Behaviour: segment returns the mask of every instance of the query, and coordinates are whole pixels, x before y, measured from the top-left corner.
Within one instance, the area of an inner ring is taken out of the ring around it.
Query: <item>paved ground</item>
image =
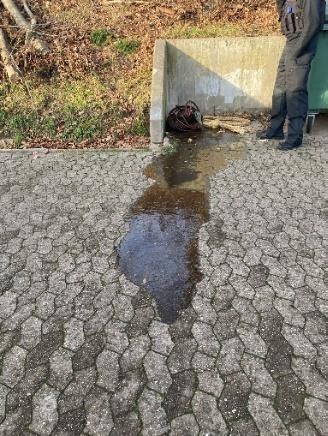
[[[144,154],[93,152],[59,152],[43,154],[1,152],[0,160],[0,435],[161,435],[239,435],[243,436],[328,435],[328,353],[327,330],[328,300],[327,273],[327,171],[328,143],[313,143],[294,153],[281,154],[260,145],[250,149],[246,160],[234,162],[210,181],[211,218],[200,234],[201,263],[205,275],[190,307],[177,323],[168,327],[157,318],[153,301],[123,277],[117,269],[115,247],[127,230],[126,211],[148,184],[141,172],[151,157]]]

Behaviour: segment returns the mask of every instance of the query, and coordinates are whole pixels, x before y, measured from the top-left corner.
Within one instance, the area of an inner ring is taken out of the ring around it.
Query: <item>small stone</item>
[[[101,274],[105,273],[109,268],[107,257],[96,257],[92,258],[92,263],[94,271]]]
[[[144,359],[144,367],[147,375],[149,388],[150,388],[160,393],[165,394],[172,382],[168,369],[166,365],[166,359],[163,355],[150,351]]]
[[[244,258],[244,261],[247,266],[252,267],[250,266],[255,266],[259,264],[262,256],[262,250],[256,247],[254,247],[248,249]]]
[[[59,258],[58,262],[60,271],[67,273],[69,273],[73,271],[75,267],[75,264],[74,259],[71,255],[67,254],[65,254]]]
[[[289,426],[289,432],[291,436],[317,436],[318,434],[311,422],[307,420],[303,420],[303,421],[298,422]]]
[[[249,410],[256,423],[259,430],[261,434],[265,435],[276,436],[288,436],[288,432],[284,425],[281,421],[272,404],[270,400],[259,395],[252,393],[249,399]]]
[[[217,406],[216,400],[213,396],[197,391],[194,396],[192,403],[193,411],[200,426],[201,432],[203,434],[210,434],[213,432],[214,434],[218,433],[223,436],[228,435],[228,430],[224,420]]]
[[[123,372],[125,372],[139,368],[142,364],[142,360],[149,350],[150,346],[150,341],[148,336],[140,336],[130,340],[130,345],[125,351],[121,358],[121,365]]]
[[[326,341],[328,333],[328,324],[327,320],[325,316],[319,312],[314,312],[307,315],[306,318],[306,323],[304,331],[306,337],[308,337],[310,341],[314,344],[318,344]]]
[[[254,266],[250,268],[250,274],[248,279],[248,283],[254,288],[261,287],[265,286],[267,284],[266,282],[269,275],[269,270],[265,265],[261,263],[261,264]]]
[[[136,412],[131,412],[120,416],[115,419],[115,424],[110,435],[113,436],[128,436],[137,435],[141,434],[141,430],[142,426],[139,417]]]
[[[307,394],[311,395],[314,397],[327,401],[328,399],[328,385],[326,380],[319,372],[316,367],[314,363],[304,359],[300,358],[293,358],[292,363],[292,367],[297,376],[298,376],[305,385]]]
[[[136,371],[137,372],[129,372],[125,374],[123,379],[121,379],[118,387],[111,398],[111,408],[115,417],[119,416],[133,410],[135,406],[139,392],[140,392],[144,384],[144,379],[141,373]]]
[[[238,324],[239,320],[239,314],[232,308],[227,310],[218,312],[218,319],[214,327],[214,332],[219,340],[223,340],[231,338],[236,336],[236,328]]]
[[[283,335],[293,348],[294,355],[306,358],[315,358],[317,353],[316,349],[308,339],[303,335],[303,330],[293,326],[285,325],[283,328],[282,333]]]
[[[6,399],[8,392],[9,394],[10,389],[5,386],[1,384],[0,385],[0,424],[5,417],[6,413]]]
[[[73,377],[73,373],[72,362],[71,358],[73,353],[65,349],[61,348],[53,353],[50,358],[50,374],[49,383],[57,389],[61,391],[66,387]]]
[[[248,299],[239,297],[235,297],[232,303],[233,308],[234,308],[239,315],[240,317],[241,322],[247,323],[251,325],[257,326],[259,323],[259,317],[256,311],[251,303]]]
[[[305,320],[301,313],[295,308],[293,307],[291,302],[288,300],[277,298],[276,297],[274,304],[275,307],[284,319],[286,323],[297,327],[303,328],[305,323]]]
[[[110,392],[114,392],[118,386],[119,378],[119,355],[115,353],[108,350],[104,350],[98,357],[96,362],[98,373],[98,377],[97,384],[102,387],[106,388]]]
[[[6,319],[11,316],[15,312],[17,301],[17,295],[12,292],[8,291],[1,295],[0,296],[0,319]]]
[[[196,322],[193,326],[192,331],[193,335],[195,339],[198,344],[198,350],[211,356],[216,357],[220,349],[220,345],[216,337],[213,332],[212,328],[208,324]]]
[[[251,354],[256,355],[260,357],[265,357],[267,352],[267,345],[260,336],[257,331],[255,327],[245,324],[238,327],[237,330],[241,340],[244,344],[247,351]]]
[[[140,414],[142,420],[143,426],[143,436],[159,436],[167,434],[169,428],[165,412],[162,406],[162,401],[161,396],[157,393],[147,389],[145,389],[139,399],[138,403]]]
[[[278,413],[280,417],[286,425],[299,420],[304,417],[303,406],[305,395],[305,390],[304,386],[300,380],[295,374],[291,373],[277,379],[277,391],[275,401],[275,406]]]
[[[114,425],[109,405],[109,401],[108,394],[104,392],[94,392],[93,394],[89,394],[85,401],[85,405],[87,420],[85,430],[89,435],[100,436],[104,436],[108,435],[111,431]]]
[[[36,304],[35,315],[43,320],[45,320],[49,318],[54,312],[54,307],[55,295],[49,292],[46,292],[42,294],[36,299]]]
[[[247,277],[249,274],[250,270],[248,266],[239,258],[238,257],[229,255],[226,260],[226,262],[232,269],[234,274],[236,274],[240,276]]]
[[[48,385],[44,384],[37,392],[34,396],[33,401],[33,409],[32,422],[30,426],[30,429],[38,434],[43,435],[50,435],[56,425],[58,419],[57,406],[57,399],[60,393],[54,389],[50,388]]]
[[[316,428],[322,435],[326,434],[328,427],[328,407],[327,402],[325,402],[315,398],[306,398],[304,404],[304,409]]]
[[[153,321],[150,326],[149,330],[149,334],[151,338],[152,344],[152,350],[154,351],[168,356],[171,352],[174,346],[174,344],[171,338],[168,325],[162,323],[157,321]]]
[[[117,352],[115,353],[121,354],[127,349],[129,345],[129,341],[127,335],[124,330],[126,326],[122,323],[118,322],[109,322],[105,329],[107,337],[107,348],[112,351]]]
[[[215,324],[217,317],[217,315],[215,311],[211,302],[211,300],[196,296],[193,300],[192,305],[197,314],[199,321],[213,325]]]
[[[216,312],[223,311],[228,309],[231,307],[231,303],[236,293],[234,289],[231,285],[227,285],[219,288],[216,292],[212,303],[212,307],[214,308]]]
[[[172,383],[167,392],[165,396],[164,402],[164,406],[167,413],[168,419],[171,420],[175,418],[192,412],[191,405],[191,401],[193,397],[195,391],[197,387],[197,377],[195,372],[191,370],[187,370],[179,373],[172,376]]]
[[[134,310],[131,301],[131,297],[130,297],[123,295],[117,295],[113,301],[114,312],[116,318],[124,322],[128,322],[131,321],[134,315]]]
[[[14,346],[7,352],[3,360],[2,371],[2,376],[0,376],[0,382],[4,383],[10,387],[14,387],[21,379],[24,375],[25,371],[25,361],[27,353],[24,349],[18,346]]]
[[[189,415],[185,415],[175,418],[171,423],[171,433],[169,433],[173,436],[198,436],[199,432],[199,427],[196,421],[194,416],[191,414],[187,414]]]
[[[240,361],[244,352],[245,348],[243,344],[238,337],[235,337],[222,342],[222,347],[217,361],[217,365],[219,369],[220,373],[226,375],[231,373],[240,371]]]
[[[276,384],[270,374],[265,367],[263,360],[254,356],[245,353],[241,363],[242,367],[248,378],[252,384],[252,390],[258,394],[274,398],[276,393]]]
[[[72,318],[71,320],[64,325],[65,331],[65,339],[64,346],[69,349],[75,351],[84,343],[85,337],[84,339],[83,323],[82,321],[75,319],[77,318]]]
[[[21,335],[21,345],[26,348],[28,349],[32,349],[34,347],[40,342],[41,338],[41,331],[42,321],[35,317],[30,317],[22,324]]]
[[[224,385],[224,384],[219,374],[216,370],[212,370],[208,371],[198,372],[199,387],[199,390],[203,391],[216,397],[219,398],[223,389]]]
[[[230,422],[231,429],[229,435],[230,436],[260,436],[260,434],[255,424],[253,419],[249,416],[249,417]]]
[[[197,371],[203,371],[207,370],[214,369],[216,360],[215,357],[212,357],[205,354],[204,353],[196,352],[193,357],[192,362],[192,368],[196,370]]]
[[[197,347],[197,342],[193,339],[186,339],[176,343],[168,359],[168,367],[171,373],[174,374],[190,369],[191,369],[191,364],[194,353],[195,354]]]
[[[267,312],[271,310],[273,306],[273,302],[274,298],[275,297],[274,292],[270,286],[265,286],[256,289],[256,293],[253,302],[253,304],[255,308],[258,312]]]
[[[75,371],[74,378],[65,389],[61,394],[58,400],[58,411],[60,415],[60,420],[63,419],[63,415],[69,413],[74,414],[74,411],[80,410],[80,412],[76,412],[78,416],[80,414],[82,409],[83,420],[84,418],[83,405],[86,397],[89,392],[94,386],[96,382],[96,372],[95,368],[91,367],[79,371]]]
[[[248,398],[250,393],[251,388],[251,384],[246,376],[243,372],[239,372],[229,375],[225,379],[225,384],[221,396],[219,400],[219,407],[221,412],[226,420],[230,422],[237,419],[245,418],[249,415],[247,407]]]

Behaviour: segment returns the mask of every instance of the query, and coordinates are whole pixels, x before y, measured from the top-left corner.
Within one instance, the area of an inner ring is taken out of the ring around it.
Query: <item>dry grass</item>
[[[51,45],[51,54],[43,59],[17,50],[15,56],[25,74],[24,83],[13,86],[3,82],[0,87],[0,135],[16,137],[18,143],[30,138],[34,141],[46,139],[75,142],[105,138],[110,147],[126,135],[147,136],[148,123],[147,118],[150,99],[151,65],[153,46],[156,38],[180,38],[268,34],[277,32],[277,22],[272,0],[269,7],[267,0],[244,0],[243,5],[226,0],[206,0],[188,0],[170,1],[152,0],[150,5],[111,5],[105,0],[29,0],[41,21],[50,25],[42,27],[43,35]]]

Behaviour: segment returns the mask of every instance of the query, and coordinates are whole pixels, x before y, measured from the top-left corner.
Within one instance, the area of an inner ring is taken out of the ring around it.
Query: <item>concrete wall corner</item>
[[[153,63],[151,98],[150,121],[150,130],[151,142],[154,144],[159,144],[163,142],[165,132],[166,112],[166,105],[167,97],[166,99],[167,83],[166,85],[167,77],[167,44],[165,40],[157,40],[155,44]]]

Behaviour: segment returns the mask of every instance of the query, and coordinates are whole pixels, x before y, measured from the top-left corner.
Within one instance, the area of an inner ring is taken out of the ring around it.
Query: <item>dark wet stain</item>
[[[249,395],[251,390],[251,386],[246,375],[240,372],[227,376],[225,380],[225,385],[220,398],[219,403],[220,409],[225,419],[228,421],[244,418],[249,418],[249,413],[247,408]]]
[[[6,408],[7,412],[12,412],[22,407],[26,408],[32,407],[32,402],[33,396],[38,389],[46,382],[48,375],[48,369],[47,365],[41,365],[31,369],[27,369],[24,378],[8,393],[7,398]]]
[[[231,159],[243,158],[245,148],[236,135],[221,134],[205,132],[197,135],[193,134],[191,139],[184,137],[177,138],[178,144],[177,150],[174,154],[157,156],[146,169],[145,174],[155,182],[133,206],[131,210],[131,219],[129,231],[118,249],[119,264],[122,271],[129,280],[148,291],[156,300],[158,312],[163,322],[171,324],[176,321],[180,313],[190,305],[196,284],[203,278],[199,269],[198,236],[200,228],[209,218],[208,178],[226,166]]]
[[[42,340],[38,344],[28,355],[26,361],[25,369],[33,369],[37,366],[47,364],[48,361],[53,352],[62,346],[64,339],[63,330],[54,330],[47,334],[42,335]]]
[[[277,394],[275,400],[276,410],[286,425],[300,420],[303,418],[305,418],[303,410],[304,402],[306,394],[305,388],[299,379],[295,374],[289,374],[287,375],[276,379],[277,387]]]
[[[55,430],[52,434],[57,435],[69,434],[74,435],[82,434],[84,428],[86,424],[86,418],[84,409],[85,408],[81,407],[79,408],[59,415],[59,418],[57,426]]]
[[[248,279],[248,283],[253,287],[255,288],[263,286],[265,286],[267,279],[269,275],[269,270],[265,265],[261,264],[250,268],[250,274]]]
[[[74,355],[72,358],[73,371],[79,371],[83,369],[86,369],[96,364],[96,360],[98,356],[104,348],[106,343],[106,339],[105,335],[101,333],[98,333],[89,337]]]
[[[192,398],[197,387],[197,378],[193,370],[187,370],[174,375],[173,375],[172,379],[172,383],[169,389],[166,397],[164,402],[164,406],[167,412],[167,416],[170,421],[180,416],[187,414],[192,413],[192,408],[191,404]]]
[[[134,310],[134,316],[129,325],[126,332],[129,339],[131,339],[143,335],[147,335],[149,330],[150,325],[154,317],[154,311],[152,307],[143,306]]]
[[[261,336],[268,346],[268,352],[265,361],[265,366],[272,377],[276,380],[280,377],[286,376],[292,373],[291,362],[292,364],[292,348],[281,333],[283,325],[283,320],[280,314],[274,309],[271,312],[266,314],[261,320],[259,332]]]

